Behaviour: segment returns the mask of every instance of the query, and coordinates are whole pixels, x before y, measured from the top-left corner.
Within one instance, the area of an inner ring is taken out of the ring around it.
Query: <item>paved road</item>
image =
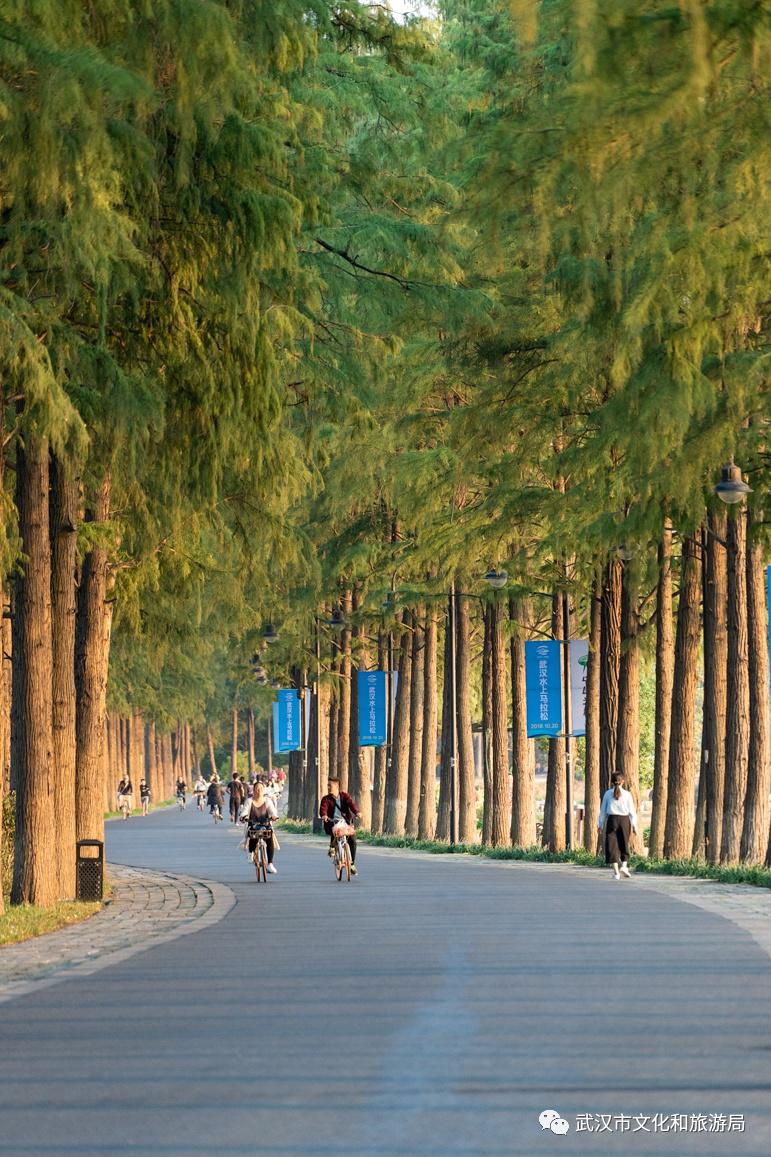
[[[259,887],[237,843],[240,833],[187,809],[109,825],[108,854],[112,861],[220,881],[234,890],[238,903],[221,922],[104,969],[10,1001],[0,1011],[0,1152],[10,1154],[273,1154],[288,1157],[507,1157],[511,1154],[750,1154],[768,1157],[771,1146],[771,960],[752,937],[730,921],[634,882],[615,884],[603,874],[362,849],[360,877],[349,886],[334,883],[320,843],[284,837],[277,878]],[[695,1132],[722,1121],[708,1114],[744,1114],[745,1132]],[[688,1132],[653,1132],[656,1114],[687,1114]],[[539,1128],[538,1114],[556,1109],[571,1126],[566,1137]],[[600,1114],[614,1114],[605,1132],[577,1131],[577,1113],[597,1130]]]

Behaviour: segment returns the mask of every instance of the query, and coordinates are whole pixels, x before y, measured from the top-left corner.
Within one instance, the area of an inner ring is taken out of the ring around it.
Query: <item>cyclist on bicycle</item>
[[[176,782],[176,796],[180,806],[180,808],[184,808],[186,804],[186,795],[187,787],[185,779],[180,777]]]
[[[275,851],[275,840],[271,823],[279,817],[272,801],[265,795],[264,784],[256,783],[253,790],[253,796],[248,811],[245,805],[242,810],[241,822],[248,824],[248,850],[250,854],[255,851],[260,831],[266,832],[265,841],[268,863],[267,871],[272,874],[276,874],[277,870],[273,862]]]
[[[117,806],[119,811],[124,809],[124,819],[128,819],[133,805],[133,785],[130,776],[127,774],[121,778],[117,788]]]
[[[329,856],[334,857],[334,837],[333,832],[334,824],[341,819],[351,826],[354,818],[360,816],[359,810],[353,798],[346,792],[340,790],[340,780],[335,777],[330,777],[327,784],[327,794],[321,800],[319,812],[325,831],[330,838]],[[355,863],[357,844],[355,834],[347,836],[351,855],[351,870],[353,875],[357,874]]]
[[[214,817],[216,823],[217,818],[221,818],[221,811],[224,801],[224,794],[219,779],[218,775],[215,771],[212,775],[207,791],[207,800],[210,812]]]
[[[204,804],[204,799],[207,789],[207,785],[205,780],[202,775],[199,774],[193,785],[193,791],[196,797],[197,806],[199,810],[203,810]]]

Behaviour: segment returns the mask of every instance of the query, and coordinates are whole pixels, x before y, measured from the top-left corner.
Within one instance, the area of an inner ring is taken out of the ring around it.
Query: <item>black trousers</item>
[[[265,841],[268,863],[272,865],[275,853],[274,836],[272,830],[269,835],[265,837]],[[253,853],[257,845],[258,837],[249,835],[248,852]]]
[[[347,836],[351,854],[351,863],[354,864],[355,862],[357,847],[357,843],[355,834]],[[325,831],[330,838],[330,846],[333,846],[334,842],[334,838],[332,834],[333,826],[332,821],[324,820],[324,827]]]
[[[629,859],[629,852],[631,833],[631,822],[629,816],[617,815],[609,815],[606,822],[605,841],[606,864],[625,862]]]

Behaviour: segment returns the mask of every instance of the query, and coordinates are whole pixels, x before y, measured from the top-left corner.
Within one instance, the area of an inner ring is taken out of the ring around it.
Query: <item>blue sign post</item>
[[[278,702],[273,704],[274,744],[274,750],[278,753],[301,750],[302,744],[301,702],[295,688],[281,689],[278,693]]]
[[[387,742],[387,700],[386,671],[358,671],[358,723],[359,743],[363,746],[384,746]]]
[[[526,669],[527,725],[527,737],[556,736],[561,732],[563,723],[562,688],[562,643],[558,640],[528,641],[525,645]]]

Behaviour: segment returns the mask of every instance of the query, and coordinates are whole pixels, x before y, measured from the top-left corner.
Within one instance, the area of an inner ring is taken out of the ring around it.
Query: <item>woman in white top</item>
[[[273,861],[276,848],[272,824],[278,817],[275,805],[265,794],[264,785],[258,782],[254,784],[253,797],[242,806],[238,817],[248,825],[248,851],[251,856],[256,847],[259,829],[265,829],[268,833],[265,840],[268,862],[267,872],[274,874],[277,872]]]
[[[620,880],[622,875],[630,879],[628,863],[631,833],[637,831],[637,815],[631,793],[624,788],[625,776],[621,773],[614,773],[611,779],[612,786],[603,796],[598,825],[598,831],[606,824],[605,839],[605,847],[606,863],[612,865],[615,880]]]

